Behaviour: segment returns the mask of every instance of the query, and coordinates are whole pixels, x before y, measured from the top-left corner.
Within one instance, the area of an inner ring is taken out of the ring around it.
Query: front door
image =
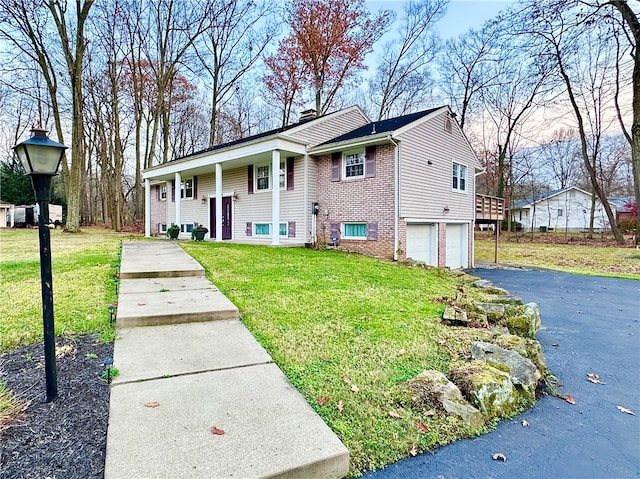
[[[222,197],[222,240],[227,240],[232,239],[232,196]],[[212,198],[210,205],[210,222],[211,226],[210,235],[211,238],[216,238],[216,199]]]

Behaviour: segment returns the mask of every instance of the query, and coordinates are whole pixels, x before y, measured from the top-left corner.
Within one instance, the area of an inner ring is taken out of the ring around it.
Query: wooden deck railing
[[[476,220],[502,221],[504,218],[504,199],[502,198],[495,197],[477,194],[476,197]]]

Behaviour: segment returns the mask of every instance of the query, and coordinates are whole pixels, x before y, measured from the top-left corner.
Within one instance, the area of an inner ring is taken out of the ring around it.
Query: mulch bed
[[[50,403],[45,403],[46,395],[43,342],[27,345],[0,357],[0,381],[4,381],[9,389],[30,402],[24,414],[0,434],[0,477],[23,479],[32,478],[47,479],[103,478],[108,418],[109,386],[101,378],[104,358],[113,354],[113,344],[100,344],[96,336],[66,336],[56,338],[57,351],[64,353],[57,359],[58,381],[58,398]]]

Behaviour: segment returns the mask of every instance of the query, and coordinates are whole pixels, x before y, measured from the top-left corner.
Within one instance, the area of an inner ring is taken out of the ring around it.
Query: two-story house
[[[473,266],[473,229],[475,202],[475,175],[481,166],[447,105],[387,120],[371,122],[359,107],[355,106],[316,118],[307,112],[299,123],[210,148],[144,171],[146,204],[145,235],[163,234],[169,224],[180,225],[183,237],[188,237],[195,224],[206,225],[213,240],[291,246],[322,244],[394,260],[410,258],[436,266],[457,268]]]

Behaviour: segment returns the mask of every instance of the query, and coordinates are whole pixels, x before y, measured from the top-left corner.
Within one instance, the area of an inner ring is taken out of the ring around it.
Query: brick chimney
[[[302,111],[299,118],[298,123],[303,123],[314,119],[317,117],[317,113],[315,109],[308,109],[303,111]]]

